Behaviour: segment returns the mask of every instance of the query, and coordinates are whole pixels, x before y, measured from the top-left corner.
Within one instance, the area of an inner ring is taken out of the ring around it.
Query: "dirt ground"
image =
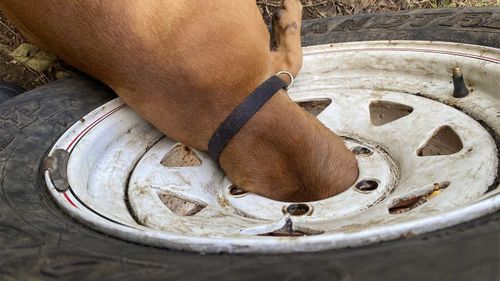
[[[454,7],[479,6],[500,6],[500,0],[301,0],[304,6],[304,19],[310,19],[344,15],[349,15],[365,13],[372,13],[403,10],[429,8]],[[28,90],[55,80],[71,72],[71,68],[58,61],[51,64],[49,68],[43,71],[37,71],[12,58],[11,52],[17,48],[26,41],[11,23],[0,13],[0,82],[4,81],[16,84]],[[273,11],[280,6],[281,0],[256,0],[266,22],[269,23],[272,16]]]

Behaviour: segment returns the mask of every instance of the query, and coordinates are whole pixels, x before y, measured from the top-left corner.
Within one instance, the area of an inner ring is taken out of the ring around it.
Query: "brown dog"
[[[39,46],[54,52],[69,63],[104,82],[117,92],[124,102],[168,136],[189,146],[206,151],[209,139],[221,123],[238,104],[262,82],[279,71],[287,70],[295,76],[301,68],[302,54],[300,43],[300,31],[302,8],[299,0],[284,0],[282,8],[276,14],[273,27],[278,47],[271,52],[269,33],[254,0],[219,0],[215,1],[197,0],[182,1],[176,0],[100,0],[0,0],[0,9],[14,22],[27,38]],[[242,188],[277,200],[306,201],[322,199],[342,192],[356,181],[358,172],[356,160],[340,139],[310,115],[289,99],[285,91],[280,90],[253,117],[229,143],[220,157],[220,164],[231,180]]]

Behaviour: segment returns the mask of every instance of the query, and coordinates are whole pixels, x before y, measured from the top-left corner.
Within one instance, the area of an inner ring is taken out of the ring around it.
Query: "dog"
[[[42,48],[53,52],[70,64],[107,84],[122,98],[125,103],[169,137],[201,151],[207,151],[209,141],[216,130],[232,111],[264,81],[283,69],[296,77],[302,65],[301,34],[302,6],[299,0],[284,0],[273,17],[272,33],[277,46],[270,48],[270,33],[254,0],[219,0],[215,1],[197,0],[182,1],[176,0],[103,0],[99,1],[79,0],[0,0],[0,9],[30,41]],[[245,190],[277,200],[295,202],[319,200],[339,194],[354,184],[358,176],[356,157],[345,146],[342,140],[289,98],[285,90],[278,90],[255,114],[228,143],[220,155],[219,164],[233,183]],[[290,77],[283,75],[279,77],[289,83]]]

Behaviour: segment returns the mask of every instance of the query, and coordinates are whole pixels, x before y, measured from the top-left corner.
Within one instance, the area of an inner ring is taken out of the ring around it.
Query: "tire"
[[[40,170],[41,163],[48,150],[66,128],[90,111],[114,97],[113,93],[102,84],[86,77],[78,77],[52,83],[6,101],[0,107],[0,280],[227,280],[391,280],[395,279],[416,280],[497,280],[500,275],[500,212],[441,231],[360,248],[288,255],[202,255],[149,247],[113,238],[94,231],[74,221],[59,209],[45,190]],[[500,48],[500,8],[479,9],[443,9],[331,18],[304,22],[303,45],[312,45],[352,41],[397,39],[446,41],[477,44]]]
[[[5,83],[0,83],[0,104],[5,101],[18,95],[24,92],[26,90],[19,86],[9,83],[7,83],[3,82]]]

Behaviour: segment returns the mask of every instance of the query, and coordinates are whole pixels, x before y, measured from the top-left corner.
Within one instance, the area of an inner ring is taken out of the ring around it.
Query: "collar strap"
[[[288,85],[276,75],[274,75],[265,81],[260,85],[235,108],[217,129],[210,139],[208,146],[208,151],[211,158],[218,163],[220,155],[228,143],[241,129],[272,96],[281,89],[287,89]]]

